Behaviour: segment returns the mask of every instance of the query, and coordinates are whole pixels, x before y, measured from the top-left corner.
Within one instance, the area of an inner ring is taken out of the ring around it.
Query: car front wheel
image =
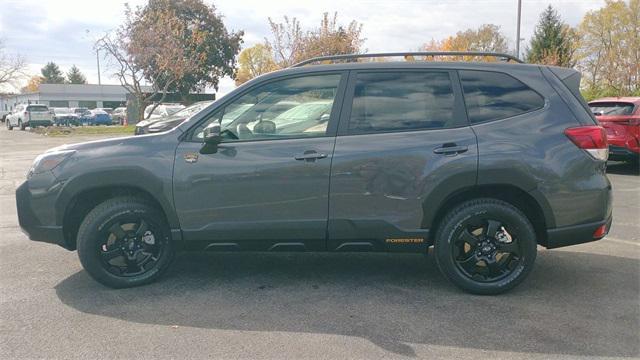
[[[86,271],[95,279],[105,285],[115,288],[131,287],[145,284],[154,281],[166,271],[173,259],[174,251],[170,237],[170,231],[162,212],[144,200],[133,197],[118,197],[106,201],[94,208],[85,218],[78,231],[77,244],[78,254],[81,262]]]
[[[508,291],[523,281],[533,268],[537,250],[536,236],[532,225],[525,215],[515,207],[501,200],[484,198],[468,201],[453,208],[443,219],[436,233],[435,246],[436,263],[443,274],[455,285],[468,292],[476,294],[496,294]]]

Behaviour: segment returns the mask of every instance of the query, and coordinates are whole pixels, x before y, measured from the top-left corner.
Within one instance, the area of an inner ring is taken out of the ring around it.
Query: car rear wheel
[[[6,126],[8,130],[12,130],[13,128],[12,124],[11,126],[11,122],[8,118],[4,121],[6,121]]]
[[[523,281],[533,268],[537,250],[536,236],[532,225],[525,215],[515,207],[503,201],[488,198],[469,201],[457,206],[446,215],[437,230],[435,242],[435,256],[437,265],[443,274],[455,285],[468,292],[476,294],[496,294],[508,291]]]
[[[168,268],[174,255],[174,251],[170,237],[170,231],[161,211],[145,201],[134,197],[118,197],[104,202],[89,212],[79,228],[77,240],[78,255],[85,270],[95,279],[105,285],[116,288],[132,287],[152,282],[162,275]]]

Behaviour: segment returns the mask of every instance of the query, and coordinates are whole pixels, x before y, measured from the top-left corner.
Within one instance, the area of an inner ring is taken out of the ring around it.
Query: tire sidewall
[[[154,208],[142,203],[124,203],[113,206],[98,206],[88,214],[78,233],[77,245],[78,255],[83,266],[88,273],[98,281],[108,286],[116,288],[122,288],[142,285],[153,281],[161,275],[168,267],[173,259],[174,251],[169,229],[160,212]],[[160,230],[163,234],[155,234],[157,241],[162,241],[164,248],[157,262],[152,268],[140,275],[125,277],[114,275],[104,268],[101,257],[98,251],[99,245],[104,242],[102,231],[117,219],[122,218],[133,218],[135,217],[142,218]]]
[[[436,236],[435,255],[438,266],[445,276],[456,285],[464,290],[477,294],[497,294],[511,289],[523,281],[532,269],[536,257],[537,243],[534,229],[526,217],[516,208],[504,202],[490,199],[485,202],[471,205],[463,204],[454,209],[442,224]],[[454,235],[462,228],[467,220],[478,217],[498,220],[506,224],[511,234],[517,237],[522,253],[523,259],[509,275],[501,279],[485,283],[472,280],[458,268],[453,257],[451,244],[454,240]]]

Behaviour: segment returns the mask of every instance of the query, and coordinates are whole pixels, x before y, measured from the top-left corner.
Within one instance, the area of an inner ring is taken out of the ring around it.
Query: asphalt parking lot
[[[542,358],[575,356],[640,357],[640,179],[637,168],[614,162],[609,168],[615,195],[613,229],[607,238],[600,241],[553,251],[539,250],[536,267],[526,282],[508,294],[492,297],[473,296],[461,292],[443,280],[432,260],[421,255],[351,254],[226,254],[184,253],[179,255],[170,273],[158,283],[134,289],[112,290],[94,282],[81,268],[76,253],[51,245],[29,241],[18,228],[14,193],[35,156],[50,147],[91,138],[51,138],[1,127],[0,140],[0,358],[296,358],[398,358],[402,357],[509,358]]]

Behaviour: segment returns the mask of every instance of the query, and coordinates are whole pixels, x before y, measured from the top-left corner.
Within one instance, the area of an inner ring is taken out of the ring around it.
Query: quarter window
[[[453,126],[454,95],[449,74],[445,72],[383,72],[361,73],[357,75],[353,102],[349,126],[349,133],[367,133],[447,128]]]
[[[536,92],[518,80],[506,74],[493,72],[463,70],[459,72],[469,119],[471,123],[476,123],[507,118],[536,110],[544,106],[544,99]]]

